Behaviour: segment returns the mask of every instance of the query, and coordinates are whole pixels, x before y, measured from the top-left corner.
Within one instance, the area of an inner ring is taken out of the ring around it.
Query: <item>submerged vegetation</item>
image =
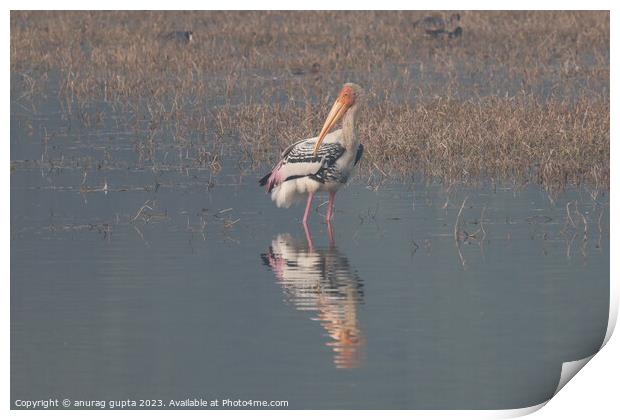
[[[134,165],[145,166],[217,169],[221,155],[233,156],[253,168],[269,164],[290,141],[317,135],[328,107],[343,82],[355,81],[367,89],[367,106],[360,119],[360,138],[367,149],[360,176],[390,178],[420,174],[449,183],[485,180],[541,183],[552,190],[570,184],[588,183],[595,189],[609,187],[610,143],[609,88],[609,12],[460,12],[458,36],[430,36],[414,23],[429,15],[448,17],[452,13],[410,12],[11,12],[11,111],[37,113],[39,102],[53,98],[69,127],[77,125],[92,132],[130,131]],[[192,33],[191,43],[166,36],[179,31]],[[96,165],[91,159],[74,156],[79,166]],[[45,131],[45,148],[59,136]],[[113,166],[114,155],[105,160]]]

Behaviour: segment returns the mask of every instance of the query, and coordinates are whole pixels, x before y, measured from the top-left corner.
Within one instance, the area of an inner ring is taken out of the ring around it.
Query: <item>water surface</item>
[[[224,157],[217,169],[208,165],[194,165],[173,145],[161,144],[155,157],[138,148],[148,131],[141,122],[131,129],[106,116],[96,128],[84,126],[62,111],[52,96],[37,109],[11,104],[11,401],[55,398],[76,400],[187,399],[288,400],[290,408],[509,409],[535,405],[551,397],[557,385],[562,363],[592,355],[602,342],[607,327],[609,292],[609,194],[572,187],[553,197],[537,186],[456,186],[450,189],[420,180],[369,186],[359,177],[337,195],[333,232],[323,223],[323,198],[318,199],[306,233],[299,222],[303,208],[276,209],[255,182],[262,173],[245,169],[234,156]]]
[[[553,395],[563,362],[589,356],[600,346],[606,329],[609,294],[609,244],[606,196],[593,199],[582,190],[569,190],[552,202],[541,189],[461,189],[448,195],[439,185],[384,185],[377,192],[355,183],[338,194],[332,242],[322,221],[323,206],[310,216],[311,245],[298,220],[303,209],[277,210],[249,176],[207,189],[209,174],[203,171],[192,174],[120,171],[97,174],[109,191],[79,192],[81,172],[68,170],[47,174],[35,169],[16,169],[11,176],[11,263],[12,399],[69,398],[73,399],[210,398],[288,400],[291,408],[515,408],[536,404]],[[459,224],[472,236],[455,242],[454,227],[464,196],[469,196]],[[566,204],[570,202],[588,222],[588,236],[584,242],[583,219],[572,209],[573,227],[567,219]],[[155,184],[154,177],[163,186],[146,191],[138,187]]]

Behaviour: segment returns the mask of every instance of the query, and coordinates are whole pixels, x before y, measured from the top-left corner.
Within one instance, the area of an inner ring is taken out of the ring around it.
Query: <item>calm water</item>
[[[332,239],[322,219],[323,206],[310,217],[311,244],[299,222],[303,209],[277,210],[256,183],[259,173],[242,175],[230,160],[216,176],[207,170],[152,169],[129,165],[96,166],[111,153],[131,161],[133,152],[128,133],[75,131],[42,144],[43,128],[62,118],[51,113],[37,121],[14,107],[11,128],[11,400],[62,398],[93,400],[217,398],[271,400],[289,400],[289,408],[346,408],[503,409],[530,406],[550,398],[557,385],[562,363],[591,355],[600,345],[606,332],[609,296],[609,210],[607,193],[594,197],[584,189],[570,189],[552,200],[537,186],[518,188],[455,188],[449,193],[439,185],[419,182],[383,185],[376,192],[358,181],[338,193]],[[470,236],[455,242],[454,228],[460,206],[467,196],[459,224]],[[89,170],[75,163],[90,156],[95,162]]]

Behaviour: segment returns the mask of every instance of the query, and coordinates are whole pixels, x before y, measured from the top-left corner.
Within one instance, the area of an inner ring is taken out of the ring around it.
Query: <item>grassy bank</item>
[[[360,133],[367,152],[360,176],[400,177],[419,171],[448,182],[486,179],[537,182],[553,187],[586,182],[599,189],[609,186],[609,14],[605,12],[460,12],[461,37],[431,36],[415,22],[427,15],[448,16],[452,13],[399,12],[11,12],[12,101],[26,108],[50,93],[60,98],[64,113],[94,129],[112,113],[118,126],[148,126],[148,133],[136,136],[136,148],[155,156],[158,148],[174,139],[177,148],[199,166],[229,149],[254,166],[273,161],[280,150],[294,139],[315,136],[334,97],[343,81],[355,81],[367,88],[367,105],[360,122]],[[168,32],[176,30],[193,30],[194,38],[191,44],[166,38]]]

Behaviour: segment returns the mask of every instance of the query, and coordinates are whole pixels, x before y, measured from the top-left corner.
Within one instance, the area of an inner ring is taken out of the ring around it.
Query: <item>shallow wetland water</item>
[[[310,217],[311,248],[299,220],[303,208],[276,209],[256,183],[259,172],[240,176],[237,167],[225,165],[216,176],[208,170],[160,171],[115,168],[90,171],[33,167],[19,162],[11,174],[11,221],[13,393],[35,400],[54,393],[78,399],[179,398],[194,397],[288,400],[294,408],[514,408],[538,403],[541,395],[549,397],[557,384],[562,363],[588,356],[600,345],[606,329],[609,269],[608,196],[593,197],[587,189],[570,188],[553,199],[538,186],[513,187],[455,187],[451,192],[435,182],[386,183],[376,191],[357,181],[339,193],[331,243],[320,206]],[[35,159],[16,132],[12,139],[13,162]]]
[[[293,409],[509,409],[535,405],[553,396],[563,363],[589,356],[599,349],[607,328],[609,293],[609,14],[553,14],[555,20],[531,13],[462,13],[463,38],[436,40],[411,32],[411,22],[422,16],[391,13],[320,15],[341,25],[319,32],[319,21],[294,14],[135,14],[12,13],[11,170],[11,399],[69,398],[73,400],[186,399],[288,400]],[[257,183],[284,144],[318,129],[339,86],[351,77],[369,89],[369,109],[361,117],[360,139],[368,146],[358,175],[338,193],[332,230],[323,222],[325,197],[316,200],[306,233],[300,222],[304,206],[278,210]],[[182,46],[157,45],[151,35],[166,25],[180,31],[179,22],[194,24],[195,43]],[[360,21],[368,22],[374,32],[367,38],[358,30]],[[271,38],[265,28],[290,31]],[[401,168],[388,168],[402,157]],[[221,51],[221,61],[208,58]]]

